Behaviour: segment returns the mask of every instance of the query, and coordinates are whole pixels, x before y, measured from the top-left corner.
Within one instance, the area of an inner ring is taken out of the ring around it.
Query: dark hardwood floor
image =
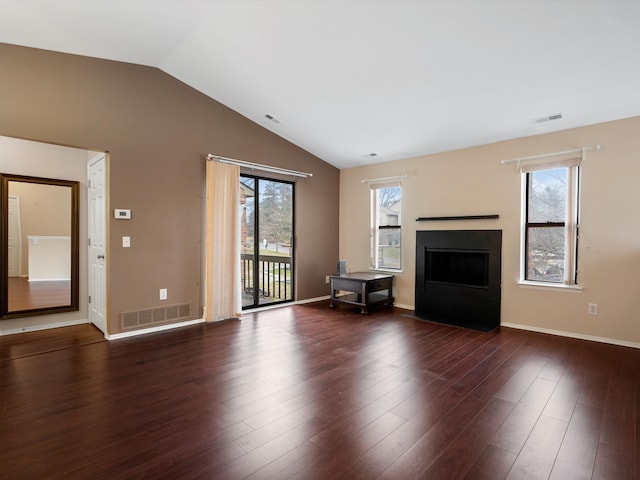
[[[202,325],[106,343],[89,325],[0,338],[0,478],[7,479],[456,479],[546,478],[559,479],[640,479],[640,350],[503,328],[484,333],[411,319],[401,310],[376,310],[366,317],[349,308],[328,309],[328,301],[247,314],[241,320]]]
[[[37,281],[29,282],[26,277],[8,277],[8,311],[12,312],[31,309],[52,307],[71,304],[71,283],[69,280],[53,281]]]

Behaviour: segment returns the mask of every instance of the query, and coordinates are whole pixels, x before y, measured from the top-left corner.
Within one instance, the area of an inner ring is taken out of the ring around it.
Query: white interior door
[[[21,275],[21,243],[22,241],[20,215],[20,208],[19,197],[13,196],[8,196],[8,277],[16,277]]]
[[[106,156],[101,155],[89,161],[88,166],[88,234],[89,238],[88,255],[88,284],[89,304],[88,309],[90,322],[100,329],[103,333],[107,334],[107,311],[106,284],[107,280],[106,269]]]

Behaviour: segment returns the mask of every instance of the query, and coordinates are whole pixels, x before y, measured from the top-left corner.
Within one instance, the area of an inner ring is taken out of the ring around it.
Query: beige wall
[[[369,189],[360,180],[405,174],[402,220],[403,228],[403,271],[396,279],[396,303],[412,309],[414,304],[415,260],[415,238],[417,230],[466,229],[503,229],[502,284],[502,323],[525,325],[529,328],[569,333],[573,335],[609,339],[615,342],[640,344],[640,224],[637,220],[640,203],[640,162],[637,155],[640,150],[640,116],[629,119],[455,151],[341,171],[340,202],[340,258],[347,259],[351,271],[369,268]],[[503,159],[567,150],[596,144],[603,146],[600,152],[588,153],[583,165],[579,262],[581,292],[552,289],[540,289],[518,286],[520,237],[520,176],[514,165],[501,165]],[[477,215],[500,214],[499,220],[440,222],[416,222],[415,218],[427,216]],[[587,303],[599,303],[599,316],[588,316]]]
[[[132,220],[110,220],[109,283],[110,299],[109,333],[118,333],[120,312],[181,303],[191,303],[194,318],[201,318],[203,304],[202,287],[203,276],[202,231],[204,176],[204,157],[208,153],[313,173],[313,177],[298,181],[296,188],[296,300],[313,298],[329,294],[323,277],[334,270],[338,251],[338,207],[339,173],[337,169],[155,68],[0,44],[3,73],[0,77],[0,135],[110,152],[110,207],[132,209]],[[131,248],[122,250],[120,238],[125,235],[131,236]],[[168,302],[158,300],[158,288],[168,288]]]
[[[49,236],[71,236],[71,188],[67,186],[46,185],[12,180],[9,184],[9,195],[18,197],[20,201],[20,217],[22,237],[22,274],[26,275],[28,271],[29,244],[28,235]]]

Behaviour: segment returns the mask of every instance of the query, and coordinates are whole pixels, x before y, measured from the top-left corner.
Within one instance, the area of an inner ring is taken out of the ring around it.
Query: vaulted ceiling
[[[277,0],[212,1],[202,0],[83,0],[4,0],[0,2],[0,42],[128,62],[157,67],[337,167],[345,168],[445,151],[640,115],[640,1],[506,0],[369,0]]]

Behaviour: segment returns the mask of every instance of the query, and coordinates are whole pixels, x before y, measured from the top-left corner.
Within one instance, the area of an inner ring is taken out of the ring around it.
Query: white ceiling
[[[60,1],[0,0],[0,42],[155,66],[337,167],[344,168],[438,152],[640,115],[640,1],[518,0],[507,1],[475,0],[335,0],[241,0],[232,1],[194,0]],[[564,119],[538,124],[532,119],[562,112]],[[265,118],[265,113],[275,117],[279,124]]]

